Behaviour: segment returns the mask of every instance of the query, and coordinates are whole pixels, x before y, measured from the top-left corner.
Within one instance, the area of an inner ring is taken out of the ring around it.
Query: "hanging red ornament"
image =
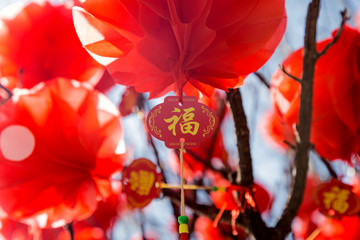
[[[148,129],[153,136],[165,142],[165,145],[169,148],[180,148],[180,140],[182,137],[185,141],[184,148],[192,148],[196,147],[206,138],[212,135],[216,128],[217,124],[217,118],[212,110],[204,104],[198,102],[197,98],[193,96],[182,96],[182,105],[179,101],[179,97],[173,96],[165,97],[164,103],[158,105],[151,109],[146,120]]]
[[[316,188],[314,190],[313,194],[315,202],[319,207],[319,211],[325,215],[339,219],[345,216],[349,216],[354,215],[359,213],[360,207],[360,199],[356,194],[352,192],[352,186],[343,183],[333,178],[330,182],[322,184]]]
[[[123,187],[123,192],[126,193],[129,206],[133,208],[142,208],[149,204],[154,198],[159,198],[160,196],[161,189],[156,187],[156,183],[160,183],[162,179],[162,175],[156,171],[156,165],[149,160],[144,158],[139,159],[135,160],[123,171],[122,179]]]

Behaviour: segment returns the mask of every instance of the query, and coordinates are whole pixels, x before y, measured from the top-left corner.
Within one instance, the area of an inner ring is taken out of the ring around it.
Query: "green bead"
[[[211,191],[215,191],[214,192],[218,190],[218,188],[217,187],[213,187]]]
[[[187,216],[179,216],[178,219],[179,224],[187,224],[189,220]]]

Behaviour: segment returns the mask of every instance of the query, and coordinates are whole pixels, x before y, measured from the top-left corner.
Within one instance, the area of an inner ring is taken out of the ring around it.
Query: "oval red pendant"
[[[217,118],[212,110],[207,106],[205,104],[199,103],[197,98],[193,96],[183,96],[183,101],[181,105],[178,96],[170,96],[165,98],[164,102],[152,108],[147,117],[147,126],[150,133],[156,138],[165,142],[166,147],[171,148],[180,148],[180,138],[185,140],[184,148],[192,148],[196,147],[206,138],[212,135],[212,134],[216,129],[218,123]]]

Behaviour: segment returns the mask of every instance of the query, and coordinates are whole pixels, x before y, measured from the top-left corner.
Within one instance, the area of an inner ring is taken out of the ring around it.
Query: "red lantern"
[[[0,206],[11,219],[30,222],[39,227],[49,227],[60,226],[76,220],[82,220],[90,216],[96,209],[99,201],[107,198],[112,193],[112,189],[110,180],[113,174],[121,170],[123,166],[125,148],[122,136],[122,129],[117,109],[103,94],[93,90],[74,80],[57,78],[35,87],[30,90],[15,92],[13,98],[0,107],[0,195],[5,197],[0,197]]]
[[[360,199],[356,194],[352,192],[352,186],[343,183],[334,179],[328,183],[322,184],[315,189],[313,195],[316,203],[319,207],[320,212],[325,215],[340,219],[341,217],[354,215],[358,213],[360,209]]]
[[[314,145],[317,151],[322,157],[332,160],[341,159],[350,161],[352,155],[359,153],[360,149],[360,123],[359,119],[360,113],[360,87],[358,50],[360,42],[360,33],[346,25],[339,39],[316,64],[314,80],[314,87],[313,110],[311,130],[311,141]],[[276,111],[288,125],[291,129],[298,121],[298,117],[300,102],[300,84],[286,75],[279,69],[274,74],[271,80],[271,94],[274,107]],[[299,49],[290,55],[283,63],[285,70],[289,73],[296,77],[301,78],[302,70],[303,49]],[[317,50],[322,50],[333,39],[327,39],[317,43]]]
[[[139,1],[111,0],[104,1],[92,0],[81,1],[81,8],[74,8],[74,22],[78,35],[84,46],[94,57],[98,61],[103,64],[118,83],[129,86],[134,86],[138,92],[150,92],[150,97],[158,97],[173,90],[181,95],[182,90],[188,95],[197,95],[198,90],[208,95],[212,94],[215,87],[225,90],[242,85],[245,77],[262,66],[270,57],[283,36],[286,24],[285,0],[234,1],[208,0],[191,1],[187,0],[154,1],[150,0]]]
[[[3,10],[0,15],[0,22],[1,26],[0,37],[0,70],[1,76],[0,83],[10,89],[17,87],[30,88],[41,82],[57,77],[63,77],[89,83],[90,85],[95,86],[103,75],[106,69],[95,61],[86,51],[82,46],[76,34],[72,18],[71,3],[53,5],[48,1],[29,1],[29,3],[18,3]],[[109,76],[104,76],[111,85],[112,78]],[[109,84],[102,83],[101,89],[109,87]]]
[[[147,117],[147,126],[151,134],[160,140],[164,141],[166,146],[169,148],[180,148],[180,138],[185,140],[184,148],[193,148],[198,146],[202,140],[210,136],[215,131],[217,124],[217,118],[211,109],[205,105],[198,102],[197,98],[192,96],[184,96],[182,105],[179,101],[179,97],[170,96],[165,98],[164,103],[158,105],[151,109]]]

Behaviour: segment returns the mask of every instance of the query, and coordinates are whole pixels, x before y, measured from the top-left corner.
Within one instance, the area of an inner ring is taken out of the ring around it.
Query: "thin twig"
[[[289,147],[294,150],[296,150],[296,146],[289,142],[290,141],[284,140],[283,143],[287,145]]]
[[[291,74],[286,71],[283,65],[279,65],[280,68],[283,73],[294,80],[300,83],[301,83],[301,79],[300,79],[297,77]]]
[[[144,214],[142,210],[139,211],[140,216],[141,220],[140,218],[140,227],[142,238],[142,240],[147,240],[146,236],[145,235],[145,228],[144,226],[145,218]]]
[[[11,91],[1,84],[0,83],[0,88],[4,90],[7,94],[8,95],[7,98],[1,100],[0,102],[0,106],[4,104],[9,100],[10,100],[13,95]]]
[[[72,222],[68,223],[66,226],[65,224],[65,228],[68,232],[70,236],[70,240],[74,240],[74,232],[73,223]]]
[[[329,161],[325,158],[321,156],[320,155],[316,150],[314,145],[312,144],[311,143],[310,148],[314,153],[316,153],[319,158],[324,164],[328,170],[330,175],[337,180],[338,176],[331,165]]]
[[[332,177],[337,179],[338,177],[336,173],[332,167],[328,160],[320,156],[319,155],[320,160],[324,163],[327,168],[329,172],[329,173]]]
[[[350,18],[348,17],[347,13],[347,9],[345,8],[341,13],[342,19],[340,27],[335,36],[336,37],[333,37],[332,41],[328,43],[322,51],[317,53],[317,56],[318,58],[323,55],[328,51],[330,47],[336,43],[340,37],[343,30],[344,30],[345,24]]]
[[[254,72],[254,73],[263,84],[269,89],[270,89],[270,85],[266,80],[264,76],[260,73],[258,72]]]
[[[155,156],[156,162],[159,167],[161,173],[163,177],[163,181],[166,183],[167,182],[165,176],[164,166],[161,160],[160,161],[159,153],[151,135],[148,131],[147,133],[148,141],[150,144],[153,150]],[[149,103],[144,97],[142,93],[139,93],[137,100],[137,106],[140,112],[141,110],[141,112],[145,111],[145,105],[147,105],[147,108],[150,109]],[[145,114],[142,114],[142,120],[145,127],[146,125],[146,123]]]

